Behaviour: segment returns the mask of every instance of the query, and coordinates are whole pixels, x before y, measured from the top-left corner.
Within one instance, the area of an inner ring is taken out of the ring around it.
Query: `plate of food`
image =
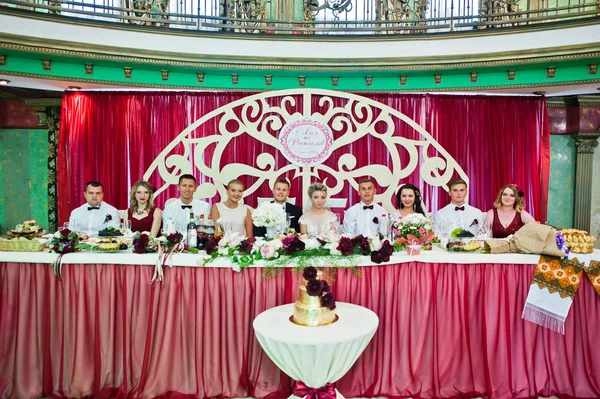
[[[120,229],[110,226],[98,232],[98,237],[121,237],[124,235],[121,231]]]
[[[103,252],[115,252],[128,250],[129,248],[125,239],[123,238],[107,237],[102,238],[98,238],[95,242],[91,244],[91,249]]]
[[[461,239],[461,240],[450,242],[447,245],[447,249],[451,251],[462,252],[471,252],[476,251],[482,248],[479,240],[475,239],[469,239],[465,240]]]

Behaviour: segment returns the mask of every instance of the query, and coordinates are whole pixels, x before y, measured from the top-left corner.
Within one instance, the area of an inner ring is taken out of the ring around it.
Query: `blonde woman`
[[[300,230],[302,234],[307,234],[311,237],[317,237],[325,235],[332,232],[337,233],[339,226],[339,221],[335,214],[324,207],[327,199],[327,188],[324,184],[318,183],[312,183],[308,189],[308,195],[311,201],[312,206],[311,210],[303,214],[299,221],[300,225]]]
[[[485,225],[492,230],[492,237],[497,238],[505,238],[513,234],[523,226],[528,223],[535,221],[533,217],[528,212],[524,210],[524,203],[523,198],[524,194],[515,184],[506,184],[500,191],[494,203],[494,209],[488,211],[485,220]]]
[[[245,206],[238,203],[243,198],[244,185],[240,180],[234,179],[229,182],[227,186],[227,199],[223,202],[213,204],[211,210],[211,216],[213,220],[218,221],[223,230],[222,234],[237,232],[239,234],[246,237],[252,236],[252,219],[250,210]]]
[[[149,231],[152,237],[157,237],[161,227],[162,219],[162,213],[161,209],[157,208],[154,203],[154,188],[147,182],[139,179],[133,186],[130,192],[130,206],[127,211],[127,219],[131,220],[131,232],[140,232]]]

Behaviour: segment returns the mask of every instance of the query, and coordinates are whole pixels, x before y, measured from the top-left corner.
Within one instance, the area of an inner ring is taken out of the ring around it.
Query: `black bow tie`
[[[363,206],[363,210],[371,209],[372,211],[374,208],[374,206],[373,205],[365,206],[367,205]]]
[[[192,205],[181,205],[181,209],[187,209],[185,208],[189,209],[192,209]]]
[[[94,210],[99,210],[100,208],[100,206],[88,206],[87,210],[89,211]]]
[[[465,209],[465,207],[464,206],[458,207],[460,206],[456,206],[455,209],[455,211],[464,211]]]

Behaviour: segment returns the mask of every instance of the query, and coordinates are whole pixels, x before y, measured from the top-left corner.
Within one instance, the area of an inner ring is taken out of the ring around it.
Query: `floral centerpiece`
[[[71,253],[77,251],[80,239],[77,233],[68,229],[59,229],[54,235],[49,243],[50,251],[60,254],[57,259],[53,264],[54,274],[59,277],[61,276],[62,268],[62,258],[64,254]]]
[[[254,225],[260,227],[267,227],[267,235],[272,238],[278,228],[282,228],[286,225],[287,215],[284,209],[280,204],[268,202],[263,202],[256,208],[252,214],[252,220]]]
[[[393,232],[395,240],[395,245],[400,246],[425,246],[425,249],[430,249],[435,236],[433,229],[433,222],[422,214],[414,213],[402,218],[399,220],[393,223]]]

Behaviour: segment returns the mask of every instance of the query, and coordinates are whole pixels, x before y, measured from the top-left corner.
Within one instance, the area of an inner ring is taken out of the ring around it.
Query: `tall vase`
[[[272,226],[270,227],[266,227],[266,237],[269,238],[275,238],[275,237],[277,234],[278,229],[276,226]]]

